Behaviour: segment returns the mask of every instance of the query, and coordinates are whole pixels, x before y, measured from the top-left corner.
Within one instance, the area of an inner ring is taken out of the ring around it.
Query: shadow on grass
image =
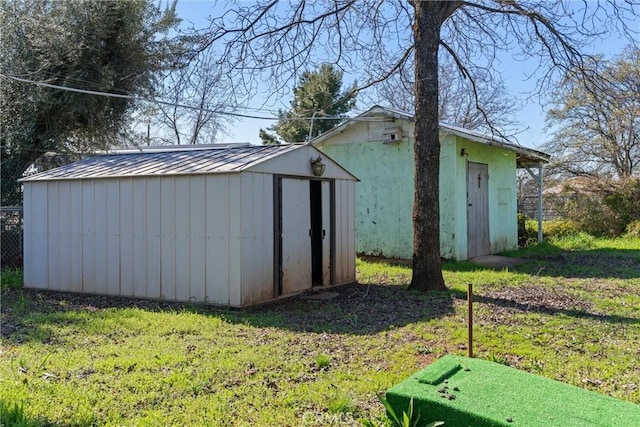
[[[562,300],[555,302],[547,300],[546,296],[542,296],[538,299],[531,297],[533,293],[528,293],[529,299],[518,298],[517,292],[511,292],[513,295],[501,297],[490,295],[474,295],[473,299],[474,303],[486,304],[491,306],[509,309],[525,313],[535,313],[551,315],[559,315],[581,319],[585,319],[615,324],[640,324],[640,318],[615,315],[609,315],[592,311],[585,307],[582,308],[574,307]],[[456,298],[466,300],[467,296],[466,293],[459,291],[452,291]],[[568,305],[565,307],[560,305]]]
[[[81,328],[84,320],[75,316],[67,316],[66,313],[87,311],[94,312],[117,308],[137,308],[152,312],[188,312],[224,318],[226,322],[262,327],[282,328],[292,331],[366,335],[404,326],[408,324],[443,317],[454,313],[455,296],[452,291],[424,294],[407,290],[404,285],[353,284],[334,287],[326,290],[338,294],[335,298],[328,300],[307,300],[304,294],[241,310],[228,309],[202,304],[175,303],[109,296],[78,294],[62,292],[29,290],[5,290],[2,296],[4,308],[2,315],[2,336],[9,340],[20,342],[35,340],[47,342],[54,339],[46,328],[39,328],[43,324],[58,323],[64,324],[77,323]]]
[[[408,290],[404,285],[356,284],[337,287],[328,290],[339,294],[336,298],[326,301],[305,300],[304,297],[298,297],[248,309],[237,314],[241,320],[255,326],[284,328],[294,331],[339,333],[365,335],[404,326],[411,323],[427,321],[451,315],[455,312],[455,298],[453,292],[436,292],[425,294]]]
[[[545,251],[523,249],[519,251],[508,252],[505,256],[526,258],[530,262],[514,267],[510,267],[511,271],[549,277],[578,278],[623,279],[640,278],[640,249],[614,249],[604,248],[567,251],[550,244],[545,244]],[[443,270],[454,272],[464,272],[482,270],[496,270],[496,268],[483,266],[469,262],[448,262],[443,266]]]
[[[308,300],[298,296],[239,311],[210,306],[117,297],[3,288],[2,293],[3,308],[0,321],[2,336],[12,341],[47,340],[48,328],[39,328],[42,323],[74,321],[63,313],[74,311],[96,311],[113,308],[139,308],[147,311],[170,312],[185,311],[224,318],[228,322],[246,324],[259,327],[273,327],[296,331],[367,335],[417,322],[422,322],[453,315],[457,300],[466,296],[454,290],[447,292],[425,294],[409,291],[405,285],[375,284],[356,284],[336,287],[329,291],[339,293],[336,298],[329,300]],[[513,271],[543,276],[570,278],[607,278],[630,279],[640,277],[640,249],[602,249],[567,251],[547,244],[538,252],[532,249],[510,253],[511,256],[522,256],[531,259],[530,263],[515,267]],[[488,295],[474,297],[477,302],[520,311],[563,315],[612,323],[639,323],[637,318],[603,314],[590,311],[589,307],[547,304],[535,294],[518,296]],[[444,270],[460,272],[492,269],[465,262],[449,263],[444,264]]]

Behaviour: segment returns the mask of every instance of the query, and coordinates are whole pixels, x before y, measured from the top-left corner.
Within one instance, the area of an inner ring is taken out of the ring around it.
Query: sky
[[[517,61],[507,54],[501,54],[500,59],[500,70],[503,74],[508,93],[521,101],[522,108],[514,113],[516,121],[525,129],[512,140],[528,148],[537,148],[549,139],[549,131],[545,131],[545,109],[537,96],[532,96],[532,92],[535,87],[535,80],[527,79],[527,75],[536,64],[529,62]],[[242,119],[227,127],[226,135],[220,136],[218,142],[223,143],[238,142],[261,143],[258,135],[259,129],[271,126],[275,121],[251,119]],[[205,27],[207,23],[207,17],[216,13],[213,2],[200,0],[178,0],[177,13],[183,20],[183,26]],[[274,99],[267,97],[266,87],[246,106],[248,114],[256,114],[273,116],[278,107],[287,110],[291,97]],[[616,35],[592,44],[589,53],[602,53],[608,56],[614,55],[622,51],[627,41]],[[371,105],[358,102],[358,108],[350,115],[367,110]],[[345,77],[344,85],[350,83]]]

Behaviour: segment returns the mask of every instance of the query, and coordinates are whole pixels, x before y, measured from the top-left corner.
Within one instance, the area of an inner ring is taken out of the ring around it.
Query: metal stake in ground
[[[472,307],[473,301],[473,295],[472,284],[469,282],[467,294],[468,310],[467,324],[468,328],[468,357],[471,358],[473,357],[473,311]]]

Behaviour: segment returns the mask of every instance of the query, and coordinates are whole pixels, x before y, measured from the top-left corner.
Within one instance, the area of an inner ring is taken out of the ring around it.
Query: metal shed
[[[24,286],[30,288],[208,303],[237,307],[259,303],[318,287],[355,282],[355,176],[310,145],[257,146],[243,145],[184,149],[173,147],[101,155],[22,179],[24,190]]]

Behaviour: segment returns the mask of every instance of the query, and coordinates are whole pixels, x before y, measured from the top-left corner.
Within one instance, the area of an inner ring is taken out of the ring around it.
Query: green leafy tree
[[[567,175],[610,175],[625,178],[640,174],[640,48],[630,45],[624,52],[612,61],[608,61],[603,58],[594,58],[586,64],[589,74],[600,76],[599,80],[585,79],[583,75],[572,70],[558,86],[553,98],[556,102],[554,107],[548,111],[547,122],[555,131],[551,140],[545,145],[545,149],[554,154],[554,166],[558,172]]]
[[[345,114],[355,107],[356,100],[355,91],[355,83],[348,89],[341,93],[343,73],[330,64],[322,64],[317,72],[305,71],[301,76],[297,85],[293,90],[293,98],[290,111],[279,111],[279,121],[267,130],[273,131],[275,135],[261,128],[259,135],[264,144],[278,144],[282,142],[291,143],[301,142],[318,135],[337,126],[344,120]]]
[[[1,113],[0,152],[2,159],[2,204],[21,204],[20,186],[16,182],[30,165],[46,152],[82,153],[106,148],[117,143],[127,127],[127,121],[134,106],[132,99],[101,96],[62,90],[40,85],[32,82],[114,94],[147,96],[152,94],[158,72],[171,64],[176,57],[168,38],[168,31],[176,26],[175,3],[163,10],[145,0],[93,1],[0,0],[0,20],[2,39],[0,46],[0,109]]]

